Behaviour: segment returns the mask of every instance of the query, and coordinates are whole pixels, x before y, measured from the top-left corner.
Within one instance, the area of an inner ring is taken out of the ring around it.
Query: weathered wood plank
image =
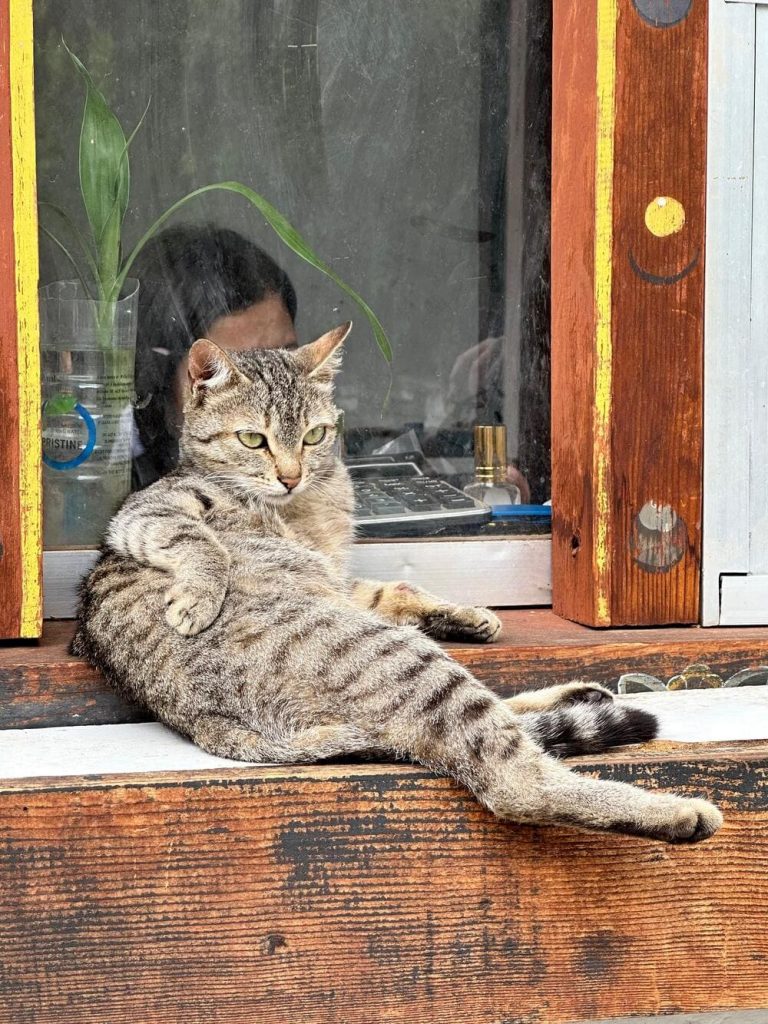
[[[561,615],[583,621],[593,621],[595,609],[593,566],[595,556],[592,475],[592,410],[595,394],[595,356],[592,344],[596,332],[594,286],[595,208],[595,128],[597,113],[595,86],[597,70],[597,0],[573,3],[568,0],[555,0],[553,7],[552,245],[551,257],[552,325],[552,399],[551,406],[553,519],[552,524],[552,581],[554,610]]]
[[[626,1015],[768,1006],[768,762],[764,748],[744,746],[720,757],[579,762],[579,769],[657,787],[712,794],[726,810],[726,826],[714,840],[695,848],[671,848],[625,837],[591,836],[565,830],[507,827],[496,821],[453,784],[417,769],[369,766],[199,772],[106,782],[93,779],[6,785],[0,791],[4,837],[0,849],[0,1022],[43,1024],[164,1021],[281,1024],[371,1024],[412,1021],[472,1024],[566,1024]]]
[[[588,4],[556,4],[554,133],[553,226],[553,599],[556,612],[593,626],[698,622],[701,540],[703,283],[707,52],[707,3],[697,0],[680,19],[670,7],[625,0],[598,0]],[[643,15],[650,7],[661,12],[658,18]]]
[[[504,627],[500,641],[491,645],[448,645],[452,655],[503,696],[575,678],[591,678],[613,687],[622,673],[641,672],[667,680],[693,663],[704,663],[724,680],[741,670],[768,664],[768,628],[742,628],[707,630],[696,628],[595,631],[567,621],[544,609],[500,612]],[[94,725],[146,720],[146,714],[117,697],[94,670],[66,652],[74,625],[68,622],[46,622],[42,642],[34,646],[18,644],[0,646],[0,729],[71,725]]]

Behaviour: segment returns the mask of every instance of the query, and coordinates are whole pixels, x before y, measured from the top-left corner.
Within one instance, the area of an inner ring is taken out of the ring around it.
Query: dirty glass
[[[353,468],[372,535],[433,536],[547,530],[541,508],[516,517],[511,504],[541,505],[549,499],[549,248],[550,5],[544,0],[218,0],[135,0],[130,4],[99,0],[35,0],[36,103],[43,337],[46,546],[92,546],[117,502],[130,487],[144,486],[174,465],[180,421],[179,366],[194,336],[211,332],[221,345],[305,343],[348,317],[356,320],[336,392],[344,415],[344,453]],[[78,237],[89,232],[78,183],[78,148],[86,89],[63,43],[81,60],[127,134],[141,123],[129,147],[130,196],[122,229],[123,256],[171,203],[195,188],[219,181],[239,181],[268,198],[325,261],[375,309],[393,345],[391,367],[382,358],[366,320],[344,292],[280,243],[263,218],[238,195],[209,192],[181,208],[136,262],[117,320],[120,334],[109,353],[72,299],[80,287]],[[504,425],[507,451],[502,472],[497,469],[493,504],[508,509],[494,518],[461,516],[461,490],[473,483],[475,426]]]

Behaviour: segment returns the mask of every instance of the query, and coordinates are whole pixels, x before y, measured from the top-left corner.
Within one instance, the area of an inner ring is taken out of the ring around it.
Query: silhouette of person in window
[[[196,226],[181,225],[162,232],[144,248],[132,271],[140,281],[135,381],[133,486],[141,489],[176,467],[186,381],[187,352],[195,340],[203,336],[228,349],[295,347],[296,294],[288,276],[264,250],[235,231],[210,225]]]

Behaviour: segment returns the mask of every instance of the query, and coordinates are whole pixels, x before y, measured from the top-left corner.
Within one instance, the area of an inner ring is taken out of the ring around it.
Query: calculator
[[[437,533],[446,526],[457,527],[482,525],[490,520],[491,513],[489,508],[439,477],[425,475],[415,457],[376,456],[347,459],[347,465],[353,482],[355,497],[355,521],[360,536],[411,536]]]

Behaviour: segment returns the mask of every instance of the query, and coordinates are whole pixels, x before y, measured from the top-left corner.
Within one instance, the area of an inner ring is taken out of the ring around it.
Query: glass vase
[[[44,491],[44,544],[47,549],[99,546],[109,520],[131,489],[134,375],[138,304],[138,281],[128,280],[118,301],[109,304],[91,299],[78,281],[59,281],[40,289],[42,380],[42,431]]]

